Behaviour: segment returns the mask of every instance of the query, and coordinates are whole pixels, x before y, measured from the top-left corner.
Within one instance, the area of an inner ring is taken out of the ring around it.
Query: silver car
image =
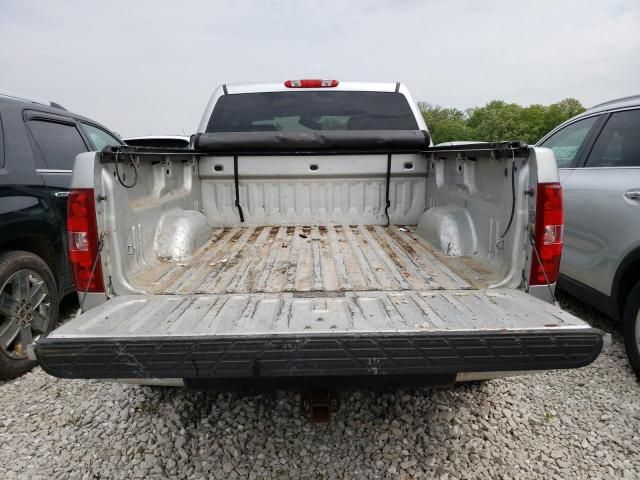
[[[565,219],[564,243],[560,271],[559,287],[567,292],[618,320],[622,320],[625,345],[631,366],[640,380],[640,95],[615,100],[598,105],[562,124],[538,142],[537,146],[547,147],[553,150],[557,160],[564,193]]]

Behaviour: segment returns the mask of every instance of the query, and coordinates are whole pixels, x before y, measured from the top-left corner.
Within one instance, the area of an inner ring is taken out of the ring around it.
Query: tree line
[[[577,99],[568,98],[549,105],[534,104],[526,107],[513,103],[509,103],[499,100],[494,100],[481,107],[471,108],[464,111],[454,108],[446,108],[419,101],[418,106],[430,131],[434,144],[456,140],[484,141],[523,140],[530,144],[534,144],[545,134],[564,121],[584,111],[584,107]]]

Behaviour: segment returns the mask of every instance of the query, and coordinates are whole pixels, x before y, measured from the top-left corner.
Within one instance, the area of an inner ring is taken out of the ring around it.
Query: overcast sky
[[[497,98],[522,104],[554,102],[565,97],[575,97],[587,106],[616,97],[640,93],[640,1],[619,0],[461,1],[376,0],[366,1],[147,1],[64,1],[0,0],[0,89],[56,101],[76,112],[87,115],[125,136],[150,134],[193,133],[213,89],[220,83],[284,80],[288,78],[335,78],[341,80],[402,81],[411,89],[415,100],[465,109]]]

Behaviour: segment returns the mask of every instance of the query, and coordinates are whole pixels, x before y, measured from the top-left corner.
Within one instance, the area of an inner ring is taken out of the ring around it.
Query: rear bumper
[[[271,381],[287,384],[294,379],[306,380],[323,377],[358,377],[358,386],[366,386],[368,378],[374,385],[380,376],[413,378],[417,376],[434,377],[463,372],[500,372],[575,368],[588,365],[598,357],[603,345],[602,333],[592,328],[564,329],[549,328],[542,331],[497,331],[384,333],[325,335],[286,335],[148,338],[44,338],[37,342],[35,351],[42,368],[51,375],[64,378],[156,378],[181,378],[208,382],[217,389],[226,382],[232,387],[235,382],[258,385]]]

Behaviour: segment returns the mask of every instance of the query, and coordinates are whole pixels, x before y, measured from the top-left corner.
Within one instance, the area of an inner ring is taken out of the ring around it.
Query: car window
[[[640,109],[613,113],[600,133],[586,162],[586,167],[621,167],[640,166]]]
[[[565,127],[554,134],[541,144],[540,146],[552,149],[557,162],[558,168],[570,168],[581,146],[585,140],[589,132],[597,120],[598,116],[593,116],[573,123]]]
[[[32,133],[46,163],[49,169],[72,170],[74,161],[77,154],[88,151],[86,146],[77,128],[73,125],[41,120],[32,120],[28,122],[29,129]]]
[[[217,102],[209,120],[206,132],[248,132],[281,131],[339,130],[414,130],[418,128],[417,121],[404,94],[389,92],[339,91],[298,91],[294,92],[264,92],[224,95]]]
[[[94,145],[97,151],[101,151],[105,146],[112,145],[114,146],[121,145],[121,142],[113,136],[109,134],[105,131],[89,124],[81,123],[83,129]]]

